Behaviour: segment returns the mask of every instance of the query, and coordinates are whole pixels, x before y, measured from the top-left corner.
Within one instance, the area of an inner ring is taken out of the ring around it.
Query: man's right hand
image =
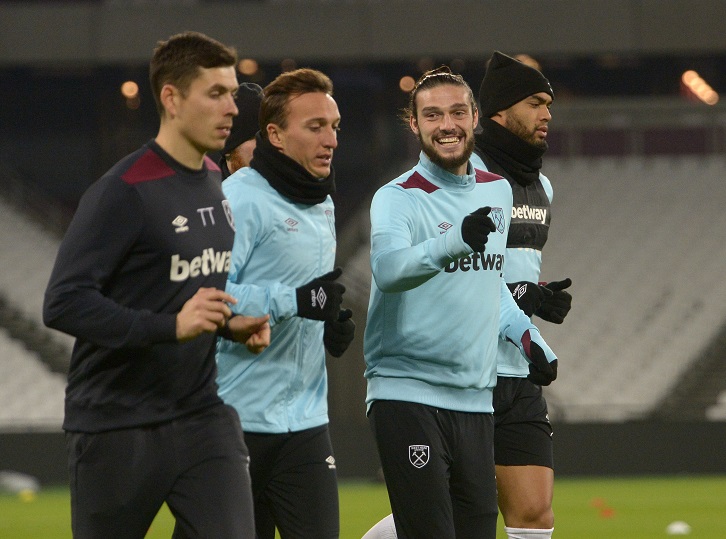
[[[478,209],[465,217],[462,222],[461,229],[462,238],[467,245],[475,252],[484,252],[489,233],[496,231],[496,227],[489,215],[491,208],[487,206]]]
[[[183,342],[193,339],[204,333],[214,333],[226,324],[226,320],[233,314],[228,304],[233,304],[237,302],[235,298],[223,291],[213,288],[203,288],[198,290],[184,305],[176,317],[176,336],[178,341]]]

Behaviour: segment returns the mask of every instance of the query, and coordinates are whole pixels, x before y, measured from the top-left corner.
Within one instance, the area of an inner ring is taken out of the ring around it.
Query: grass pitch
[[[696,539],[726,539],[726,476],[680,476],[675,477],[615,478],[556,478],[554,507],[556,518],[554,539],[651,539],[675,537],[666,530],[673,521],[684,521],[690,528],[686,537]],[[71,539],[69,494],[66,488],[45,488],[35,495],[26,493],[0,495],[0,537],[4,539]],[[340,488],[341,514],[341,539],[358,539],[377,521],[391,511],[383,484],[363,482],[342,482]],[[155,520],[147,536],[154,539],[169,538],[173,527],[173,518],[165,506]],[[498,538],[504,539],[503,526],[500,519]]]

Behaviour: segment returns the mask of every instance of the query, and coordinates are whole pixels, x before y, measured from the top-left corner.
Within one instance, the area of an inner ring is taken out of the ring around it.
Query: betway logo
[[[527,204],[520,206],[516,206],[512,208],[512,219],[521,219],[539,222],[546,225],[547,209],[545,208],[532,208]]]
[[[501,271],[504,263],[504,256],[500,254],[473,253],[473,254],[454,261],[445,268],[445,272],[452,273],[458,270],[465,272],[471,271],[479,271],[494,270]]]
[[[204,250],[200,256],[195,257],[189,261],[181,259],[180,255],[176,254],[171,256],[170,280],[176,282],[182,281],[202,275],[206,276],[215,273],[219,273],[228,272],[230,267],[231,251],[215,252],[213,248],[209,248]]]

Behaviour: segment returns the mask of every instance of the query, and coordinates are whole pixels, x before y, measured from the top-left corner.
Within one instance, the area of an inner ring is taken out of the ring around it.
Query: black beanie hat
[[[548,80],[536,69],[496,50],[490,59],[485,75],[481,84],[479,93],[480,111],[481,116],[489,118],[495,114],[536,93],[544,92],[548,94],[554,99],[553,91]]]
[[[259,113],[262,96],[262,89],[259,85],[252,83],[242,83],[239,87],[235,100],[235,102],[239,110],[238,116],[234,117],[232,129],[229,136],[222,151],[222,155],[226,155],[243,143],[253,138],[259,129]]]

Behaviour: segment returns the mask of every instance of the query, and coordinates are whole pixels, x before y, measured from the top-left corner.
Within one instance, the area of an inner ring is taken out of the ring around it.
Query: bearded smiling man
[[[371,205],[371,264],[373,279],[364,344],[366,366],[368,415],[375,435],[398,538],[496,538],[497,500],[493,455],[493,389],[496,383],[497,344],[500,336],[516,344],[542,377],[553,377],[555,356],[526,315],[517,306],[502,277],[506,240],[512,209],[512,192],[509,183],[500,175],[474,169],[470,161],[479,113],[471,90],[462,77],[445,66],[425,73],[411,92],[406,118],[422,149],[418,165],[377,190]]]

